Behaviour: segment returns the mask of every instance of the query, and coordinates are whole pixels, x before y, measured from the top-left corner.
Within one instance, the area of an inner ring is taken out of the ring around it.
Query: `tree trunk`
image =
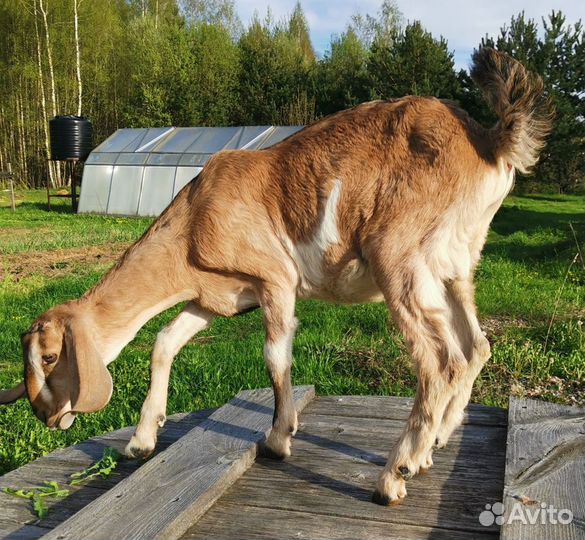
[[[74,24],[75,36],[76,58],[76,69],[78,92],[78,97],[77,116],[81,116],[82,108],[82,85],[81,72],[80,51],[80,47],[78,27],[78,0],[74,0]]]
[[[48,126],[48,122],[46,102],[46,98],[44,78],[42,64],[41,46],[37,20],[37,4],[35,0],[34,9],[34,21],[36,40],[38,76],[39,78],[39,85],[41,97],[41,119],[44,136],[45,158],[47,161],[47,165],[49,177],[50,187],[55,187],[55,174],[53,162],[49,161],[50,155],[50,144]]]
[[[45,34],[46,48],[49,70],[49,75],[51,87],[51,93],[52,115],[53,117],[57,116],[57,105],[56,98],[55,81],[52,56],[52,51],[50,41],[50,35],[47,16],[47,9],[44,4],[45,0],[39,0],[39,6],[43,19]],[[62,183],[61,178],[61,171],[59,166],[56,162],[54,165],[55,169],[54,184],[59,187]]]

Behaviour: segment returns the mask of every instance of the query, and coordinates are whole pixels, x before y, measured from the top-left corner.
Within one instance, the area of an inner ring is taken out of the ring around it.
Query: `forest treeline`
[[[421,21],[406,22],[394,2],[385,0],[376,14],[355,14],[340,35],[333,36],[325,55],[317,56],[311,42],[308,22],[299,3],[285,20],[276,20],[269,14],[256,16],[246,27],[238,18],[233,0],[0,0],[0,170],[10,161],[19,181],[29,186],[59,185],[66,181],[57,165],[48,162],[48,120],[58,114],[82,114],[92,120],[96,145],[120,127],[260,125],[273,124],[307,124],[324,115],[370,100],[413,94],[455,99],[479,121],[489,126],[495,120],[464,69],[457,73],[447,41],[428,32]],[[562,13],[553,11],[538,22],[519,14],[494,36],[478,36],[478,45],[487,44],[510,53],[542,76],[556,108],[555,127],[533,178],[520,180],[520,185],[565,192],[582,188],[585,164],[585,44],[582,24],[569,25]]]

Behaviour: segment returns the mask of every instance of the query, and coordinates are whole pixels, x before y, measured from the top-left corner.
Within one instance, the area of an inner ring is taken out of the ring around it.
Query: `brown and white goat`
[[[517,61],[486,47],[475,54],[472,75],[500,118],[495,127],[486,130],[450,101],[417,97],[372,102],[326,117],[273,147],[259,151],[218,152],[108,274],[80,299],[57,306],[39,317],[23,337],[25,384],[2,394],[4,403],[26,394],[36,415],[50,427],[69,428],[76,413],[98,411],[109,402],[113,384],[107,366],[150,318],[179,302],[188,301],[180,315],[158,335],[152,356],[151,383],[135,433],[127,448],[128,455],[145,456],[155,448],[158,427],[164,424],[170,368],[175,354],[198,332],[208,327],[214,316],[231,316],[256,307],[262,308],[266,333],[264,356],[275,394],[274,426],[264,446],[268,455],[287,457],[298,423],[292,399],[290,374],[297,298],[314,298],[340,303],[384,301],[404,335],[419,378],[413,410],[378,482],[374,500],[383,504],[406,496],[405,481],[421,469],[431,467],[433,446],[443,447],[462,419],[474,380],[491,352],[477,320],[472,279],[492,218],[513,185],[515,170],[525,172],[535,163],[551,120],[541,80],[527,72]]]

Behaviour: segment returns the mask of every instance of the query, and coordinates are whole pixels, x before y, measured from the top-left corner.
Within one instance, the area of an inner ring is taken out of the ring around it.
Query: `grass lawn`
[[[477,300],[482,323],[492,344],[493,356],[476,383],[472,401],[505,407],[510,393],[560,402],[585,404],[585,266],[576,257],[578,245],[570,226],[571,222],[582,251],[585,255],[585,206],[582,196],[510,196],[495,218],[477,276]],[[22,378],[22,362],[19,336],[34,319],[49,307],[80,295],[98,280],[129,243],[139,237],[151,220],[71,215],[66,200],[47,213],[45,192],[18,192],[19,204],[15,213],[10,210],[6,191],[0,194],[0,387],[10,387]],[[301,323],[294,343],[294,384],[314,383],[319,394],[379,394],[414,395],[415,381],[402,339],[394,328],[387,329],[387,314],[383,305],[336,306],[309,301],[298,304],[297,315]],[[177,307],[149,322],[110,368],[116,385],[110,405],[99,413],[80,416],[68,432],[49,431],[34,417],[26,400],[0,410],[0,475],[58,447],[67,446],[94,435],[136,423],[149,380],[149,356],[157,331],[176,315]],[[209,330],[195,337],[180,353],[174,365],[169,394],[168,413],[220,406],[241,389],[269,386],[262,359],[263,331],[259,311],[234,319],[217,319]]]

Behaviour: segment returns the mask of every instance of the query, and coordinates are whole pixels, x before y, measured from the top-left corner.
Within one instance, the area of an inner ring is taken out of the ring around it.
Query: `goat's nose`
[[[36,410],[35,413],[38,419],[42,422],[46,424],[47,424],[47,422],[48,416],[46,412],[42,410]]]

